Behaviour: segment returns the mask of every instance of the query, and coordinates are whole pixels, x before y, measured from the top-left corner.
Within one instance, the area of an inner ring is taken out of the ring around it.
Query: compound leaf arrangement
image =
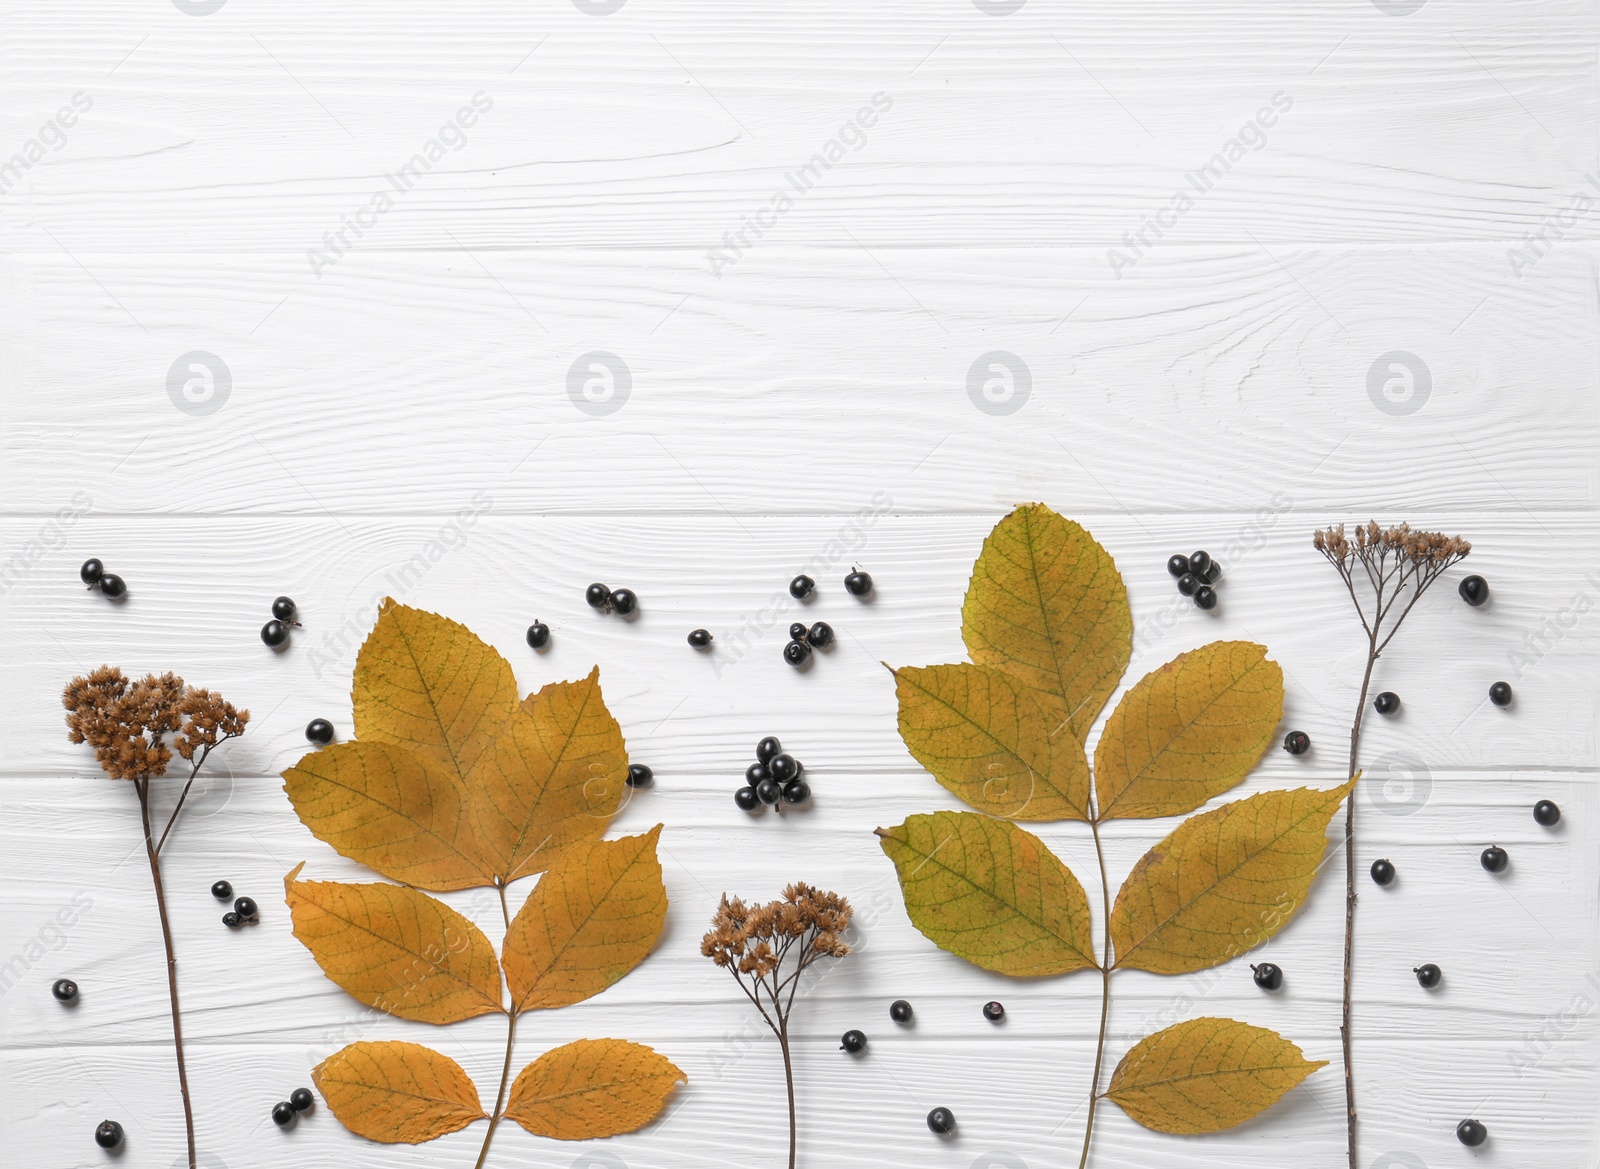
[[[1282,671],[1256,643],[1221,640],[1181,655],[1128,688],[1104,724],[1090,769],[1085,741],[1132,658],[1132,619],[1125,586],[1110,555],[1079,525],[1036,503],[1018,508],[994,527],[976,562],[963,609],[961,632],[973,662],[896,669],[900,732],[910,752],[948,790],[980,811],[914,815],[877,835],[897,869],[910,921],[936,945],[983,968],[1022,978],[1094,969],[1102,973],[1102,1015],[1079,1169],[1088,1162],[1097,1101],[1110,1098],[1142,1126],[1165,1133],[1196,1134],[1226,1130],[1265,1110],[1327,1061],[1308,1061],[1295,1044],[1269,1030],[1227,1018],[1184,1021],[1139,1041],[1123,1056],[1102,1093],[1101,1079],[1112,972],[1128,968],[1173,975],[1218,966],[1273,937],[1303,904],[1326,848],[1326,827],[1353,786],[1263,792],[1184,820],[1135,865],[1112,902],[1100,835],[1106,821],[1186,815],[1239,783],[1266,751],[1282,713]],[[1103,925],[1097,954],[1089,898],[1077,877],[1042,842],[1013,821],[1087,821],[1099,861]]]
[[[285,790],[305,826],[334,849],[397,883],[343,883],[300,879],[301,864],[284,879],[295,932],[330,980],[361,1002],[402,1019],[444,1025],[491,1013],[507,1017],[506,1059],[494,1108],[486,1112],[473,1081],[453,1059],[418,1043],[358,1041],[327,1057],[312,1074],[332,1113],[351,1131],[377,1142],[417,1144],[489,1121],[476,1166],[482,1169],[499,1120],[508,1118],[535,1135],[576,1141],[633,1131],[655,1119],[684,1073],[649,1047],[618,1039],[580,1040],[546,1052],[511,1079],[516,1023],[524,1013],[578,1003],[605,990],[643,961],[663,931],[667,900],[656,852],[660,829],[615,841],[602,838],[627,789],[628,757],[620,728],[603,703],[597,669],[580,682],[554,682],[520,701],[510,663],[461,624],[389,600],[358,656],[353,687],[356,740],[312,752],[284,773]],[[471,919],[428,893],[492,886],[499,895],[505,929],[501,950]],[[513,917],[507,891],[512,881],[540,873],[540,879]]]

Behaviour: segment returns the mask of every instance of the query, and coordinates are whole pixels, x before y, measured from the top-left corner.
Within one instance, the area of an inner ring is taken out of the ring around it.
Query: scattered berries
[[[211,895],[221,901],[231,901],[233,897],[233,886],[226,880],[219,880],[211,886]]]
[[[811,646],[820,649],[826,648],[834,643],[834,631],[828,623],[819,621],[811,626],[809,630],[805,632],[805,637]]]
[[[927,1114],[927,1125],[932,1132],[941,1135],[946,1135],[953,1131],[956,1123],[954,1115],[949,1109],[942,1107],[936,1107]]]
[[[982,1008],[983,1017],[994,1024],[1003,1020],[1006,1012],[1003,1004],[997,1001],[988,1001]]]
[[[789,593],[795,598],[803,601],[808,599],[814,592],[817,583],[810,576],[802,574],[793,578],[789,585]]]
[[[701,627],[690,632],[687,636],[687,644],[696,649],[705,649],[711,646],[713,638],[710,632]]]
[[[1283,980],[1283,973],[1280,967],[1275,964],[1265,962],[1258,964],[1252,964],[1253,978],[1256,985],[1264,990],[1275,991],[1281,987]]]
[[[1509,858],[1507,852],[1498,846],[1492,845],[1483,850],[1480,857],[1480,863],[1485,870],[1491,873],[1498,873],[1504,870],[1507,866]]]
[[[1390,691],[1383,691],[1376,696],[1373,703],[1374,708],[1379,714],[1387,716],[1393,715],[1400,709],[1401,701],[1398,695]]]
[[[783,786],[783,798],[786,803],[793,804],[800,804],[806,802],[810,797],[810,790],[808,784],[803,779],[796,779]]]
[[[259,910],[257,904],[251,897],[238,897],[234,903],[234,909],[243,920],[255,920],[258,916]]]
[[[612,603],[612,591],[602,583],[597,582],[589,585],[586,590],[585,598],[586,602],[590,607],[603,610]]]
[[[1218,600],[1215,590],[1208,585],[1202,585],[1195,593],[1193,599],[1198,608],[1208,611],[1216,607]]]
[[[127,588],[124,579],[115,574],[105,573],[101,578],[99,585],[101,591],[104,596],[111,599],[119,599],[126,594]]]
[[[612,591],[610,599],[610,604],[613,611],[620,615],[626,616],[631,614],[638,608],[638,598],[634,592],[625,588]]]
[[[634,788],[649,786],[653,783],[653,771],[649,766],[641,764],[630,764],[626,781],[627,785]]]
[[[756,785],[755,792],[761,803],[769,805],[776,805],[782,797],[782,787],[776,780],[767,779]]]
[[[297,1114],[292,1104],[287,1101],[280,1101],[272,1107],[271,1114],[272,1121],[280,1127],[285,1127],[291,1124],[296,1118]]]
[[[756,750],[757,760],[762,763],[766,763],[783,751],[779,739],[772,736],[767,736],[758,743]]]
[[[785,647],[783,653],[784,660],[794,667],[798,668],[804,665],[812,655],[811,647],[803,641],[792,640]]]
[[[273,617],[288,624],[300,624],[295,620],[297,609],[295,601],[291,597],[279,595],[272,603],[271,610]]]
[[[761,804],[756,788],[752,786],[745,786],[735,790],[735,804],[742,810],[748,812],[755,810]]]
[[[55,981],[52,986],[52,995],[58,1001],[64,1003],[71,1003],[77,1001],[79,994],[79,988],[73,980],[63,978]]]
[[[873,578],[867,573],[853,566],[852,571],[844,579],[844,586],[847,592],[856,597],[864,597],[870,594],[874,587]]]
[[[99,558],[90,558],[84,562],[80,569],[80,579],[91,588],[98,586],[104,575],[104,564]]]
[[[1479,575],[1472,575],[1463,579],[1458,587],[1459,596],[1470,605],[1477,607],[1485,603],[1489,595],[1489,587],[1485,579]]]
[[[768,761],[766,765],[772,777],[781,782],[786,782],[797,777],[803,769],[802,765],[792,756],[786,753],[780,753]]]
[[[122,578],[114,574],[106,572],[102,561],[97,558],[89,558],[80,568],[80,579],[92,590],[98,587],[104,596],[114,599],[122,597],[126,592],[126,585]]]
[[[867,1045],[867,1038],[863,1032],[853,1029],[845,1032],[841,1038],[841,1049],[852,1054],[861,1052]]]
[[[1189,558],[1181,554],[1174,554],[1167,562],[1167,569],[1170,575],[1176,578],[1180,578],[1190,573],[1191,569]]]
[[[1431,963],[1427,963],[1414,968],[1414,973],[1420,986],[1426,989],[1432,989],[1438,986],[1442,978],[1442,971],[1438,965]]]
[[[305,728],[305,736],[308,741],[315,744],[324,745],[331,743],[334,737],[334,727],[328,719],[317,718],[310,721]]]
[[[290,1094],[289,1102],[296,1112],[305,1112],[311,1109],[314,1103],[314,1096],[310,1089],[302,1087],[296,1089]]]
[[[1310,736],[1302,731],[1295,730],[1288,733],[1283,740],[1283,749],[1290,754],[1296,756],[1303,755],[1309,751],[1311,744]]]
[[[1502,707],[1508,706],[1512,700],[1513,694],[1511,685],[1504,681],[1496,681],[1490,687],[1488,693],[1490,700],[1494,705]]]
[[[122,1125],[114,1120],[107,1119],[102,1121],[95,1130],[94,1139],[97,1146],[104,1149],[114,1149],[122,1143],[124,1134]]]
[[[536,621],[528,626],[526,633],[526,641],[529,646],[536,650],[542,649],[548,645],[550,637],[550,628],[544,622]]]
[[[1561,818],[1560,808],[1553,802],[1549,800],[1540,800],[1534,805],[1533,814],[1535,821],[1542,826],[1549,827],[1553,826],[1559,822]]]
[[[1380,886],[1388,886],[1394,881],[1396,873],[1395,866],[1388,859],[1378,859],[1373,862],[1370,871],[1373,881]]]
[[[265,623],[261,629],[260,636],[263,643],[272,648],[277,648],[287,643],[289,639],[289,630],[287,626],[276,618]]]
[[[1488,1134],[1486,1127],[1475,1119],[1464,1119],[1457,1124],[1456,1133],[1458,1140],[1464,1145],[1471,1147],[1477,1147],[1483,1144],[1487,1138]]]
[[[910,1022],[914,1012],[911,1004],[906,1000],[900,999],[892,1003],[889,1011],[891,1019],[896,1023],[903,1024]]]
[[[243,920],[237,912],[229,911],[223,915],[222,920],[224,925],[231,929],[239,928],[243,924]]]

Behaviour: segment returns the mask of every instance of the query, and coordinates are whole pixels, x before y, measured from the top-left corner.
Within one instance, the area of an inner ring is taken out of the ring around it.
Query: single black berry
[[[796,777],[801,773],[802,767],[796,759],[787,753],[781,753],[768,760],[766,765],[772,777],[781,782],[786,782]]]
[[[99,582],[100,590],[104,596],[113,599],[121,598],[127,591],[126,583],[120,576],[110,573],[104,573]]]
[[[292,1104],[287,1101],[280,1101],[272,1107],[271,1116],[274,1123],[280,1127],[285,1127],[291,1124],[296,1119],[297,1113]]]
[[[304,1112],[310,1110],[314,1103],[314,1096],[310,1089],[302,1087],[296,1089],[290,1094],[289,1103],[298,1112]]]
[[[783,798],[786,803],[795,804],[801,804],[810,798],[810,790],[808,784],[803,779],[795,779],[784,785],[783,790]]]
[[[1258,964],[1251,964],[1255,984],[1264,990],[1273,991],[1281,987],[1283,980],[1283,973],[1280,967],[1272,963],[1265,962]]]
[[[789,584],[789,592],[795,599],[804,600],[811,596],[815,589],[817,583],[810,576],[802,574],[795,577]]]
[[[70,1003],[77,1000],[79,993],[79,988],[73,980],[63,978],[55,981],[52,986],[52,996],[62,1003]]]
[[[759,762],[766,763],[782,751],[781,743],[776,737],[766,736],[758,744],[756,750],[756,757]]]
[[[633,613],[638,608],[638,599],[635,593],[631,590],[625,588],[612,591],[610,598],[611,606],[617,614],[626,616]]]
[[[1542,826],[1549,827],[1553,826],[1559,822],[1561,818],[1560,808],[1550,800],[1540,800],[1534,805],[1533,814],[1536,822]]]
[[[305,736],[308,741],[317,744],[325,745],[331,743],[334,737],[334,727],[328,719],[317,718],[310,721],[305,728]]]
[[[1167,562],[1167,571],[1174,577],[1181,577],[1191,572],[1189,557],[1180,554],[1170,556]]]
[[[1486,1141],[1488,1134],[1486,1127],[1475,1119],[1464,1119],[1456,1126],[1456,1134],[1459,1141],[1469,1147],[1479,1147]]]
[[[1302,731],[1295,730],[1288,733],[1283,740],[1283,749],[1287,752],[1296,756],[1305,754],[1310,749],[1311,743],[1309,735]]]
[[[908,1023],[913,1018],[913,1008],[907,1000],[900,999],[893,1002],[890,1007],[890,1017],[894,1022],[902,1024]]]
[[[792,666],[797,668],[805,664],[811,656],[811,647],[802,641],[790,641],[785,647],[783,652],[784,660]]]
[[[1485,579],[1479,575],[1472,575],[1463,579],[1458,587],[1459,595],[1469,604],[1475,607],[1480,606],[1488,599],[1489,587]]]
[[[90,558],[84,562],[80,569],[80,579],[87,585],[92,587],[98,585],[104,576],[104,566],[101,560],[97,558]]]
[[[243,920],[237,912],[229,911],[223,915],[222,920],[224,925],[231,929],[239,928],[242,924]]]
[[[548,645],[550,637],[550,628],[543,622],[536,621],[528,626],[526,633],[526,642],[532,649],[541,649]]]
[[[610,589],[604,584],[597,582],[587,586],[585,597],[587,604],[595,609],[602,609],[611,604],[613,595]]]
[[[834,642],[834,632],[831,626],[825,622],[817,622],[810,627],[806,634],[806,638],[811,646],[818,648],[825,648]]]
[[[271,608],[272,615],[281,621],[293,623],[296,615],[297,607],[293,599],[286,596],[279,596],[273,602]]]
[[[1221,565],[1213,559],[1202,573],[1198,568],[1190,570],[1201,579],[1204,583],[1213,584],[1219,580],[1222,574]]]
[[[268,646],[274,648],[284,645],[289,639],[289,628],[279,620],[273,619],[264,624],[260,632],[261,641]]]
[[[954,1131],[956,1121],[953,1114],[949,1109],[942,1107],[936,1107],[927,1114],[927,1123],[930,1130],[937,1134],[944,1135]]]
[[[1400,709],[1401,701],[1398,695],[1390,691],[1380,692],[1374,699],[1373,704],[1375,710],[1380,714],[1387,716],[1392,715]]]
[[[1183,596],[1192,597],[1204,583],[1200,578],[1192,573],[1186,573],[1177,578],[1177,589]]]
[[[1395,866],[1388,859],[1378,859],[1373,862],[1370,869],[1371,876],[1374,882],[1381,886],[1389,886],[1395,878],[1396,873]]]
[[[1495,705],[1503,707],[1508,706],[1512,700],[1512,687],[1506,681],[1496,681],[1490,687],[1488,692],[1491,702]]]
[[[768,765],[758,762],[750,765],[747,769],[745,775],[747,783],[753,786],[766,779],[772,778]]]
[[[999,1001],[989,1001],[984,1004],[982,1008],[983,1017],[991,1022],[1001,1022],[1005,1016],[1005,1008]]]
[[[121,1144],[123,1139],[123,1128],[121,1124],[114,1120],[107,1119],[102,1121],[95,1130],[94,1139],[97,1146],[106,1149],[114,1148]]]
[[[776,780],[768,779],[756,785],[755,790],[757,796],[762,803],[770,805],[776,805],[782,797],[782,786]]]
[[[1485,870],[1492,873],[1499,873],[1506,868],[1508,861],[1508,855],[1505,850],[1497,846],[1492,845],[1484,849],[1480,857],[1480,862]]]
[[[1420,986],[1426,989],[1432,989],[1438,985],[1442,978],[1442,971],[1438,965],[1431,963],[1427,963],[1414,968],[1414,973]]]
[[[736,790],[734,798],[737,806],[742,810],[749,812],[755,809],[761,803],[755,786],[745,786]]]
[[[687,641],[690,646],[699,649],[704,649],[710,646],[713,640],[711,633],[705,629],[699,628],[690,632],[687,636]]]
[[[1207,579],[1207,575],[1212,565],[1212,559],[1208,552],[1201,550],[1197,550],[1188,556],[1189,564],[1189,572],[1203,580]]]
[[[653,771],[649,766],[641,764],[630,764],[626,781],[627,785],[631,787],[643,787],[651,785],[653,781]]]
[[[220,880],[211,885],[211,894],[220,901],[231,901],[234,895],[231,883],[226,880]]]
[[[234,903],[234,910],[244,919],[252,919],[258,916],[259,910],[256,902],[251,897],[238,897]]]
[[[852,1054],[864,1050],[867,1045],[867,1038],[863,1032],[853,1029],[845,1032],[841,1038],[841,1049]]]
[[[802,622],[795,622],[790,625],[789,630],[790,639],[796,641],[805,641],[807,637],[807,626]]]
[[[844,578],[844,586],[847,592],[854,596],[861,597],[868,595],[873,589],[873,580],[871,575],[856,568],[853,568],[852,572]]]
[[[1194,592],[1193,600],[1198,608],[1208,611],[1215,608],[1218,600],[1217,595],[1213,588],[1208,585],[1203,585]]]

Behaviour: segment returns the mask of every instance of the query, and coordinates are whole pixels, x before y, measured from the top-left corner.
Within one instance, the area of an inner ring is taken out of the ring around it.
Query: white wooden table
[[[284,1133],[267,1116],[319,1059],[354,1038],[415,1038],[453,1054],[491,1094],[502,1041],[492,1018],[443,1029],[366,1016],[292,939],[278,883],[302,859],[317,877],[370,878],[300,826],[277,781],[319,714],[347,734],[353,653],[385,593],[464,621],[514,660],[524,689],[600,666],[608,702],[657,783],[618,817],[619,832],[661,823],[671,912],[658,952],[607,994],[523,1026],[519,1057],[583,1035],[652,1043],[690,1075],[665,1121],[615,1141],[573,1146],[502,1131],[491,1165],[670,1169],[782,1164],[782,1071],[776,1046],[697,943],[721,891],[766,898],[797,877],[842,891],[857,904],[865,943],[797,1014],[804,1166],[1056,1167],[1075,1163],[1099,1003],[1092,977],[1013,983],[937,951],[909,925],[871,828],[955,802],[910,760],[896,733],[889,664],[959,659],[958,605],[983,534],[1013,504],[1040,499],[1091,527],[1129,581],[1138,638],[1130,678],[1217,636],[1262,640],[1289,675],[1286,721],[1314,738],[1303,760],[1275,751],[1236,793],[1339,779],[1361,648],[1346,597],[1308,540],[1320,524],[1377,516],[1464,534],[1494,599],[1473,611],[1445,583],[1416,612],[1379,670],[1405,715],[1369,724],[1360,865],[1387,854],[1402,874],[1392,891],[1361,886],[1356,1055],[1366,1166],[1588,1168],[1597,1162],[1597,727],[1600,573],[1597,479],[1596,18],[1591,4],[1392,1],[1290,6],[975,0],[791,6],[602,0],[376,5],[196,0],[48,5],[0,2],[0,188],[0,364],[4,378],[0,979],[0,1162],[16,1169],[175,1166],[182,1147],[159,941],[132,796],[65,740],[59,687],[98,663],[176,672],[253,710],[250,734],[227,747],[167,853],[204,1165],[217,1168],[470,1166],[480,1142],[466,1133],[412,1151],[358,1141],[321,1109]],[[1332,1064],[1258,1120],[1213,1138],[1164,1138],[1103,1110],[1094,1166],[1343,1166],[1337,1024],[1342,892],[1332,863],[1303,914],[1264,950],[1288,981],[1267,997],[1240,961],[1192,978],[1127,975],[1114,1006],[1110,1058],[1160,1024],[1215,1013],[1274,1027]],[[759,736],[774,733],[809,766],[816,806],[782,820],[739,813],[730,796]],[[813,557],[840,647],[801,676],[780,661],[787,580]],[[1228,568],[1220,609],[1206,616],[1174,595],[1164,558],[1200,546]],[[221,876],[263,904],[260,928],[227,932],[207,888]],[[630,625],[594,615],[581,598],[591,579],[637,590],[643,615]],[[306,624],[284,655],[256,637],[277,593],[297,598]],[[1114,881],[1171,824],[1113,824]],[[77,585],[77,564],[94,554],[130,583],[117,607]],[[1093,856],[1080,825],[1040,831],[1081,873]],[[111,1162],[89,1139],[103,1116],[127,1126],[125,1153]],[[870,606],[841,590],[853,560],[879,581]],[[923,1124],[934,1104],[956,1112],[960,1136],[940,1143]],[[1490,1144],[1468,1151],[1452,1135],[1464,1115],[1489,1124]],[[483,892],[449,898],[499,933]],[[1493,841],[1513,858],[1498,881],[1476,859]],[[521,642],[535,617],[555,630],[546,656]],[[48,995],[63,974],[84,988],[71,1012]],[[859,1062],[836,1050],[849,1026],[873,1041]],[[1529,815],[1542,796],[1566,814],[1554,832]],[[1410,974],[1424,960],[1447,972],[1431,995]],[[888,1022],[895,997],[915,1003],[915,1030]],[[719,637],[708,658],[683,643],[696,625]],[[1498,678],[1517,687],[1509,711],[1484,698]],[[1010,1011],[998,1030],[978,1014],[989,997]]]

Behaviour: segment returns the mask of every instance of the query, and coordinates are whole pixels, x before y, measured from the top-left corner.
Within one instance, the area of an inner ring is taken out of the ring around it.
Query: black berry
[[[624,588],[615,590],[610,597],[611,607],[617,614],[626,616],[631,614],[638,608],[638,600],[636,595],[633,591]]]
[[[1401,703],[1399,696],[1393,692],[1385,691],[1378,694],[1373,701],[1374,709],[1380,714],[1387,716],[1392,715],[1400,709]]]
[[[1553,826],[1561,820],[1561,813],[1559,807],[1550,800],[1540,800],[1535,805],[1533,811],[1534,818],[1538,824],[1547,827]]]
[[[930,1111],[927,1116],[927,1124],[931,1131],[937,1134],[944,1135],[954,1131],[956,1121],[953,1114],[948,1108],[938,1107]]]
[[[854,596],[864,597],[873,591],[873,580],[869,573],[863,572],[857,568],[853,568],[853,571],[844,578],[844,586],[847,592]]]
[[[286,596],[279,596],[273,602],[271,608],[272,615],[281,621],[288,622],[293,622],[297,611],[297,606],[293,599]]]
[[[550,637],[550,628],[544,623],[537,621],[529,625],[526,632],[526,642],[532,649],[541,649],[548,645]]]
[[[755,787],[756,795],[763,804],[776,805],[782,797],[782,787],[777,781],[769,779],[763,781]]]
[[[317,718],[310,721],[305,728],[305,736],[308,741],[317,744],[325,745],[332,742],[334,735],[334,728],[330,721],[322,718]]]
[[[591,607],[602,610],[612,603],[612,592],[606,585],[596,582],[587,587],[585,597],[586,603]]]
[[[807,637],[807,626],[801,622],[795,622],[790,625],[789,630],[790,639],[796,641],[805,641]]]
[[[1177,590],[1186,597],[1192,597],[1204,583],[1199,577],[1191,573],[1186,573],[1177,578]]]
[[[1309,751],[1311,744],[1310,736],[1302,731],[1290,731],[1283,740],[1283,749],[1292,755],[1302,755]]]
[[[1213,584],[1219,580],[1222,574],[1221,565],[1213,559],[1203,573],[1196,569],[1191,570],[1204,582],[1208,584]]]
[[[820,649],[825,648],[834,642],[834,632],[831,626],[825,622],[817,622],[806,632],[806,638],[812,646]]]
[[[1171,556],[1167,562],[1167,571],[1174,577],[1181,577],[1191,572],[1189,557],[1180,554]]]
[[[913,1018],[913,1008],[907,1000],[900,999],[893,1002],[890,1007],[890,1017],[894,1022],[902,1024],[908,1023]]]
[[[805,664],[811,656],[811,647],[802,641],[790,641],[785,647],[783,652],[784,660],[792,666],[797,668]]]
[[[298,1112],[304,1112],[310,1110],[314,1103],[314,1096],[310,1089],[302,1087],[296,1089],[290,1094],[289,1103]]]
[[[780,753],[769,760],[766,765],[772,777],[780,782],[786,782],[797,777],[803,769],[798,760],[786,753]]]
[[[84,562],[80,569],[80,579],[87,585],[92,587],[98,585],[104,576],[104,566],[101,560],[97,558],[90,558]]]
[[[982,1006],[982,1013],[984,1018],[991,1022],[1001,1022],[1005,1016],[1005,1008],[999,1001],[989,1001]]]
[[[1197,550],[1188,556],[1189,566],[1189,572],[1203,580],[1208,579],[1208,574],[1212,566],[1212,559],[1208,552],[1201,550]]]
[[[1256,985],[1264,990],[1273,991],[1281,987],[1283,980],[1283,972],[1276,964],[1263,962],[1259,964],[1252,964],[1253,978]]]
[[[745,786],[736,790],[734,798],[737,806],[742,810],[749,812],[754,810],[760,803],[756,788],[752,786]]]
[[[850,1053],[858,1053],[867,1047],[867,1038],[864,1033],[858,1030],[850,1030],[845,1032],[841,1038],[841,1049]]]
[[[280,1127],[285,1127],[291,1124],[296,1118],[297,1114],[292,1104],[287,1101],[280,1101],[272,1107],[271,1116],[274,1123]]]
[[[783,786],[783,798],[786,803],[795,804],[803,803],[810,798],[810,790],[808,785],[804,780],[795,779]]]
[[[211,894],[220,901],[230,901],[233,897],[233,888],[228,880],[220,880],[211,885]]]
[[[756,750],[756,757],[759,762],[766,763],[782,751],[781,743],[776,737],[768,736],[758,742]]]
[[[123,1128],[119,1122],[108,1119],[102,1121],[95,1130],[94,1139],[97,1146],[106,1149],[114,1148],[121,1144],[123,1139]]]
[[[687,635],[687,641],[690,646],[699,649],[705,649],[711,645],[713,638],[709,631],[700,628],[692,631]]]
[[[1431,963],[1427,963],[1414,968],[1414,973],[1420,986],[1426,989],[1432,989],[1439,985],[1442,978],[1442,971],[1438,965]]]
[[[1469,1147],[1479,1147],[1486,1141],[1488,1134],[1486,1127],[1476,1119],[1464,1119],[1456,1126],[1456,1134],[1459,1141]]]
[[[1198,608],[1209,611],[1215,608],[1218,600],[1217,595],[1213,588],[1208,585],[1203,585],[1194,592],[1193,600]]]
[[[817,583],[810,576],[802,574],[795,577],[789,584],[789,592],[795,599],[804,600],[811,596],[815,589]]]
[[[1512,700],[1512,687],[1506,681],[1497,681],[1491,685],[1488,692],[1490,700],[1493,704],[1502,707],[1508,706]]]
[[[1469,604],[1475,607],[1480,606],[1488,599],[1489,587],[1485,579],[1479,575],[1472,575],[1463,579],[1458,588],[1459,595]]]
[[[77,1000],[79,993],[79,988],[73,980],[63,978],[55,981],[52,986],[52,994],[54,998],[63,1003],[70,1003]]]
[[[103,595],[109,598],[116,599],[121,598],[127,591],[125,581],[121,577],[111,573],[104,573],[99,582],[99,586]]]
[[[238,913],[230,911],[223,915],[222,920],[224,925],[231,929],[239,928],[242,923],[242,919]]]
[[[1373,862],[1370,871],[1373,881],[1381,886],[1389,886],[1395,878],[1396,873],[1395,866],[1388,859],[1378,859]]]
[[[261,641],[268,646],[275,648],[281,646],[289,640],[289,628],[279,620],[273,619],[264,624],[260,632]]]
[[[747,782],[752,786],[764,780],[772,778],[770,770],[767,764],[757,762],[750,765],[747,769],[745,775]]]
[[[651,785],[653,781],[653,771],[649,766],[641,764],[630,764],[626,781],[627,785],[631,787],[643,787]]]
[[[259,910],[257,905],[251,897],[238,897],[234,903],[234,910],[244,919],[252,919],[258,916]]]
[[[1492,873],[1499,873],[1507,867],[1508,855],[1505,850],[1497,846],[1489,846],[1482,851],[1480,858],[1480,862],[1485,870]]]

